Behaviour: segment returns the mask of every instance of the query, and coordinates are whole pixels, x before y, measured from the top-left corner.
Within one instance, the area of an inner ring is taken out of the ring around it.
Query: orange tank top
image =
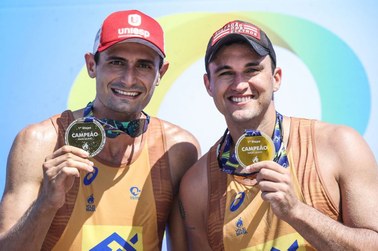
[[[173,197],[168,161],[164,154],[166,148],[162,127],[158,119],[152,118],[146,133],[147,138],[140,155],[136,161],[130,165],[122,165],[118,167],[111,167],[92,158],[96,170],[91,174],[82,173],[67,196],[65,205],[59,210],[53,221],[41,250],[136,250],[160,250],[165,227]],[[71,112],[66,112],[58,119],[52,118],[53,123],[57,126],[59,137],[59,148],[63,142],[61,137],[69,124],[73,119]]]
[[[208,162],[209,196],[208,229],[208,237],[212,250],[314,250],[314,248],[287,223],[277,218],[273,213],[268,203],[262,200],[259,187],[245,185],[233,176],[225,174],[219,169],[216,157],[216,144],[210,151]],[[335,220],[341,219],[339,213],[329,198],[319,176],[315,151],[314,134],[314,120],[309,120],[292,118],[287,152],[289,160],[291,173],[295,191],[299,200],[314,207]]]

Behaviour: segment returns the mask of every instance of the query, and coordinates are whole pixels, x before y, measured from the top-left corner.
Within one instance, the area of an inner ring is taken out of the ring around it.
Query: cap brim
[[[156,52],[157,52],[160,57],[165,58],[165,55],[157,46],[150,42],[144,39],[140,38],[131,38],[124,40],[118,43],[126,42],[130,42],[142,44],[152,49]]]
[[[144,39],[136,37],[132,37],[130,38],[126,38],[123,40],[110,43],[105,46],[101,46],[96,49],[94,53],[97,51],[101,52],[116,44],[121,43],[137,43],[142,44],[152,49],[153,50],[163,59],[165,58],[165,55],[157,46],[150,42]]]
[[[208,63],[213,59],[213,57],[223,45],[240,41],[243,41],[250,45],[254,50],[255,52],[261,56],[265,56],[269,54],[269,50],[259,44],[251,38],[247,36],[241,34],[237,34],[233,33],[235,34],[230,34],[224,37],[218,41],[216,43],[212,48],[212,51],[207,60],[207,64]]]

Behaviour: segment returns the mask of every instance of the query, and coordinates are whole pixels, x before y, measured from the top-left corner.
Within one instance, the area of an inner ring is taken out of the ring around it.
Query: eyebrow
[[[218,66],[215,70],[214,73],[219,73],[219,72],[224,70],[228,70],[232,69],[230,66],[226,65],[220,65],[222,66]]]
[[[116,56],[108,56],[106,59],[107,61],[112,60],[117,60],[124,61],[128,62],[129,60],[127,58]],[[141,63],[145,63],[154,65],[154,61],[149,59],[145,59],[141,58],[142,59],[138,59],[137,62]]]
[[[138,59],[137,63],[138,62],[141,63],[145,63],[155,65],[155,62],[153,60],[147,59]]]
[[[115,56],[110,55],[109,57],[108,55],[105,59],[106,61],[113,60],[118,60],[127,61],[125,58],[117,56]]]
[[[221,65],[215,69],[214,73],[218,73],[223,70],[229,70],[233,68],[228,65]],[[258,61],[250,62],[245,65],[244,67],[255,67],[260,65],[261,61],[260,60]]]
[[[261,65],[261,61],[263,60],[259,60],[257,61],[251,62],[245,65],[245,67],[251,67],[252,66],[253,67]]]

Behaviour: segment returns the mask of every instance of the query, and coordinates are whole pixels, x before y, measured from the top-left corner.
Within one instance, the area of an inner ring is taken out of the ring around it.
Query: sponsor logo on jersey
[[[132,187],[131,187],[129,191],[130,191],[130,195],[131,193],[130,199],[135,200],[139,200],[140,195],[141,191],[138,187],[134,186]]]
[[[233,201],[230,206],[230,211],[233,212],[237,210],[241,206],[244,201],[245,197],[245,192],[239,192],[235,197]]]
[[[106,226],[84,225],[83,229],[82,250],[98,251],[117,250],[134,251],[138,250],[143,250],[142,231],[142,227],[122,226],[112,226],[108,225]]]
[[[96,207],[94,203],[94,197],[92,193],[89,197],[88,195],[86,207],[86,211],[90,212],[94,212],[96,209]]]
[[[84,176],[83,180],[83,184],[87,186],[91,184],[94,181],[98,174],[99,170],[97,167],[93,166],[93,172],[88,173]]]
[[[262,250],[279,251],[304,251],[308,249],[305,247],[310,247],[310,246],[299,233],[291,233],[293,234],[289,234],[281,236],[271,241],[270,241],[250,247],[241,250],[244,251],[258,251]]]
[[[236,224],[236,228],[235,233],[236,231],[236,236],[244,235],[247,234],[247,230],[246,229],[243,225],[243,219],[242,221],[241,217],[237,220]]]

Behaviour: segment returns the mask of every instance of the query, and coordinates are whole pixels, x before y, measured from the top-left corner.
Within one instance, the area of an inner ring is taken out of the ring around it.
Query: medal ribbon
[[[150,119],[149,115],[143,111],[142,112],[146,117],[146,119],[140,119],[123,122],[115,120],[109,119],[98,119],[93,116],[93,102],[89,102],[87,106],[85,107],[83,116],[87,119],[88,118],[92,118],[100,123],[104,128],[107,137],[112,138],[116,137],[122,133],[125,133],[132,137],[137,137],[144,133],[147,130]]]
[[[228,174],[243,176],[247,176],[251,174],[237,173],[234,171],[240,166],[237,160],[235,154],[235,150],[232,154],[230,150],[233,142],[227,128],[220,143],[217,148],[217,153],[220,169]],[[277,163],[286,168],[289,164],[286,152],[286,149],[283,143],[282,125],[283,117],[281,114],[276,111],[276,120],[272,140],[274,144],[275,148],[275,155],[273,160]],[[258,131],[247,129],[245,132],[247,136],[261,136],[261,133]],[[225,141],[225,146],[223,152],[220,154],[221,146]]]

